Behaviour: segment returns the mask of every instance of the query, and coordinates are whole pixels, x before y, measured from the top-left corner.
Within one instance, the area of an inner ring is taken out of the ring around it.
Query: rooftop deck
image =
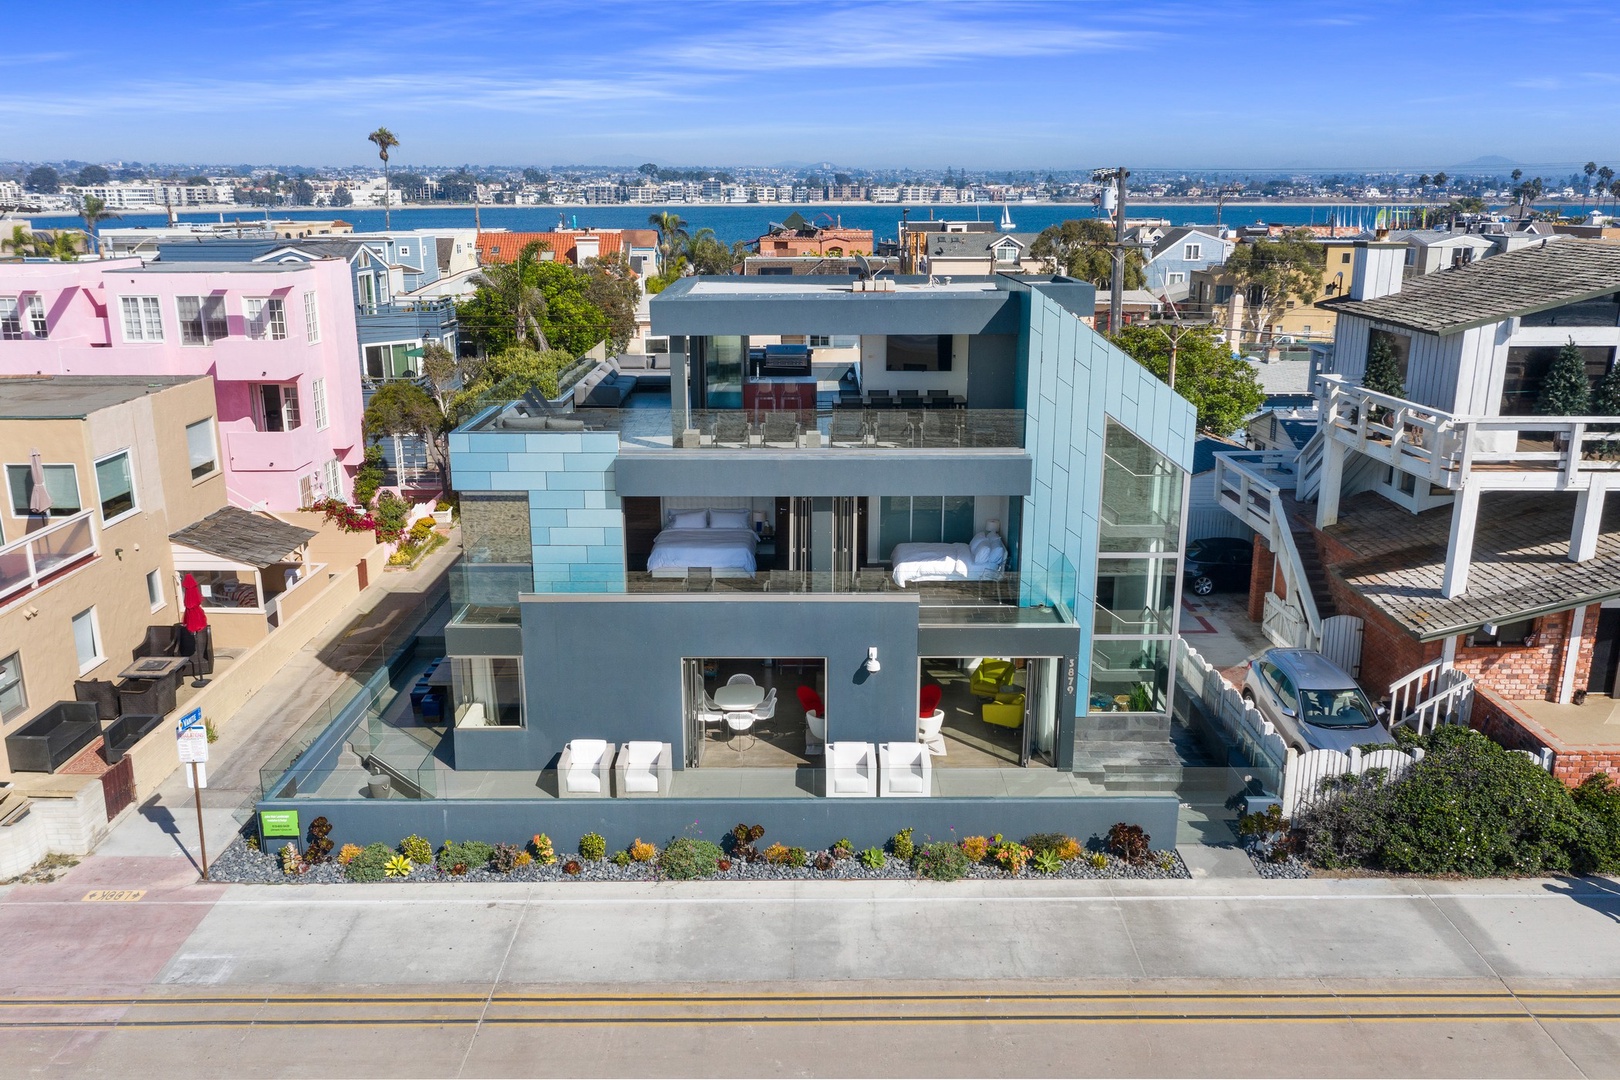
[[[1023,447],[1025,413],[1021,410],[973,409],[919,398],[915,406],[882,408],[824,402],[801,410],[673,409],[666,395],[635,395],[627,408],[590,408],[547,414],[518,402],[486,412],[466,427],[467,431],[535,432],[560,431],[611,432],[618,435],[622,447],[645,449],[796,449],[807,450],[892,448],[933,449],[1019,448]]]
[[[526,565],[464,563],[452,569],[450,586],[455,622],[474,625],[519,624],[521,597],[537,594],[625,593],[667,596],[713,594],[779,599],[796,594],[918,595],[921,625],[1065,625],[1076,621],[1062,598],[1074,595],[1074,581],[1049,575],[1002,573],[993,580],[918,582],[901,588],[882,567],[848,573],[787,571],[761,571],[752,576],[718,576],[697,569],[677,578],[643,572],[627,572],[614,567],[572,567],[559,574],[537,577],[533,567]]]

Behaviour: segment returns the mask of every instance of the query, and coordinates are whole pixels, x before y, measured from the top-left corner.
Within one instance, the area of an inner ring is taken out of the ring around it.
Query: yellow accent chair
[[[982,717],[985,723],[1011,729],[1018,729],[1024,721],[1026,698],[1024,693],[1004,693],[997,696],[994,700],[985,702],[982,707]]]
[[[991,659],[987,658],[980,661],[972,676],[969,689],[972,694],[985,698],[995,698],[1004,693],[1011,684],[1015,673],[1015,667],[1012,661],[1003,659]]]

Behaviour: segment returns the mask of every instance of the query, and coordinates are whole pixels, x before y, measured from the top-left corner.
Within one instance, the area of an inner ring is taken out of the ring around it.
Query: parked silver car
[[[1287,743],[1298,750],[1331,749],[1347,752],[1350,748],[1368,743],[1394,743],[1372,703],[1350,675],[1318,653],[1302,649],[1272,649],[1250,662],[1244,681],[1243,698],[1276,727]]]

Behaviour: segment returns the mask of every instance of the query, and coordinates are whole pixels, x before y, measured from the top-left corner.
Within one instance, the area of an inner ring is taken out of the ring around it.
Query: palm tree
[[[86,234],[93,250],[99,255],[99,238],[97,230],[100,222],[110,218],[115,218],[119,215],[107,210],[105,200],[95,196],[85,196],[80,214],[86,225]]]
[[[686,223],[677,213],[667,211],[651,214],[648,220],[660,233],[661,272],[667,273],[671,270],[675,257],[681,253],[690,240],[686,230]]]
[[[1597,209],[1601,210],[1604,192],[1609,186],[1615,175],[1615,171],[1612,167],[1605,165],[1598,169],[1596,174],[1600,182],[1598,188]]]
[[[380,127],[367,136],[368,140],[376,145],[385,170],[385,230],[391,229],[391,190],[389,182],[389,150],[400,145],[397,138],[387,127]]]
[[[1594,176],[1596,174],[1598,167],[1595,161],[1589,161],[1583,166],[1583,171],[1586,178],[1586,182],[1583,191],[1582,209],[1585,208],[1587,199],[1590,195]]]
[[[537,262],[542,243],[536,241],[525,246],[513,262],[490,264],[469,280],[475,288],[490,293],[497,307],[511,315],[515,344],[522,345],[531,340],[534,348],[542,352],[549,349],[542,322],[547,313],[547,303],[542,289],[527,282],[527,270]]]
[[[36,256],[39,252],[39,239],[28,231],[24,225],[14,225],[11,237],[0,241],[0,247],[8,248],[19,258],[25,256],[24,248],[30,248]]]

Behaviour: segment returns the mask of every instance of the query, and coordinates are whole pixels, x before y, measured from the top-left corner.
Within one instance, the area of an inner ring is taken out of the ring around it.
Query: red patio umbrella
[[[183,620],[184,628],[196,634],[208,626],[207,618],[202,606],[202,591],[192,574],[186,573],[182,580]]]

